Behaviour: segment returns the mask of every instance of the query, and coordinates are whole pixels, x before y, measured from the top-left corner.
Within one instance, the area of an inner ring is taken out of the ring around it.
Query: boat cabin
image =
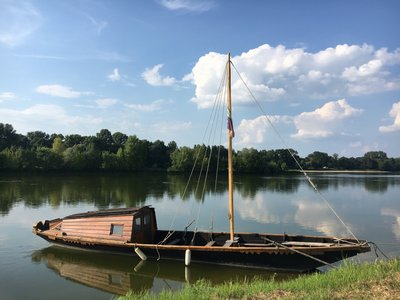
[[[109,209],[97,211],[75,214],[66,217],[62,219],[58,219],[45,222],[41,227],[37,225],[41,230],[58,230],[62,236],[69,236],[108,240],[113,240],[136,243],[152,243],[155,238],[157,230],[156,218],[154,208],[147,206],[137,208],[123,208]]]

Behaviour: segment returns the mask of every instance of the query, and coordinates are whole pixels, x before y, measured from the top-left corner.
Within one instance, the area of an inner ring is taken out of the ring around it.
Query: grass
[[[125,296],[118,299],[122,300],[141,299],[176,299],[180,300],[193,299],[268,299],[400,299],[400,258],[384,261],[380,260],[373,263],[356,264],[349,262],[343,264],[340,268],[324,273],[317,273],[309,275],[304,275],[292,280],[280,282],[272,280],[256,280],[236,282],[230,282],[215,286],[205,280],[201,280],[191,285],[186,285],[181,291],[176,291],[166,290],[157,295],[145,292],[139,294],[129,293]]]

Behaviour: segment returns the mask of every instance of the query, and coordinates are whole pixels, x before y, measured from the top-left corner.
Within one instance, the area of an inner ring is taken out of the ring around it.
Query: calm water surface
[[[164,289],[178,289],[203,277],[215,283],[240,278],[251,278],[255,276],[267,278],[274,275],[265,271],[194,264],[188,269],[180,262],[149,260],[143,263],[136,257],[85,252],[54,247],[31,233],[31,225],[40,220],[62,217],[73,213],[106,208],[151,205],[156,208],[159,229],[182,229],[194,220],[190,229],[228,231],[226,178],[208,184],[204,196],[193,183],[182,198],[186,183],[184,176],[157,174],[107,174],[62,175],[58,174],[38,175],[0,174],[0,299],[111,299],[117,295],[125,294],[129,290],[147,290],[156,293]],[[236,230],[278,233],[290,233],[344,236],[350,235],[309,185],[305,179],[299,176],[283,177],[266,177],[245,176],[236,178],[234,193]],[[324,196],[358,238],[374,241],[390,257],[400,256],[400,175],[367,175],[319,174],[312,177]],[[357,256],[358,260],[374,260],[376,256],[373,252]],[[283,280],[293,275],[281,274],[277,277]]]

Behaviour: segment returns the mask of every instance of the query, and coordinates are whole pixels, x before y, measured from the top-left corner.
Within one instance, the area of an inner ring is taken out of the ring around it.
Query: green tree
[[[145,166],[147,161],[148,153],[148,141],[141,140],[135,136],[129,136],[126,142],[124,152],[125,159],[130,170],[142,170]]]
[[[342,170],[352,170],[356,168],[355,162],[356,162],[354,158],[353,157],[351,158],[341,157],[337,160],[336,164],[336,168]]]
[[[170,170],[172,171],[183,172],[189,172],[192,170],[194,163],[194,150],[188,147],[184,146],[176,149],[171,154],[171,166]]]
[[[113,152],[114,150],[114,142],[113,137],[111,133],[108,129],[101,129],[101,131],[100,132],[96,134],[97,139],[97,143],[100,151],[104,151]]]
[[[119,148],[124,147],[126,142],[128,138],[128,136],[127,135],[120,132],[116,132],[112,135],[113,143],[115,146],[115,147],[114,151],[118,151]]]
[[[365,153],[362,159],[363,160],[363,164],[365,169],[375,170],[380,169],[381,171],[383,167],[387,167],[389,163],[384,163],[388,160],[386,152],[380,151],[371,151],[366,153]]]
[[[27,133],[27,137],[29,142],[30,148],[34,150],[41,147],[45,147],[50,148],[52,144],[50,138],[50,137],[47,133],[40,131],[35,131],[33,132],[29,132]]]
[[[67,135],[64,140],[64,143],[67,149],[68,148],[75,146],[73,145],[78,145],[83,143],[85,139],[85,137],[77,134],[70,134],[72,135]]]
[[[102,159],[102,154],[100,150],[98,148],[98,141],[96,137],[89,137],[85,139],[84,143],[86,151],[85,150],[86,161],[86,165],[85,169],[94,170],[98,169],[101,167]]]
[[[148,160],[148,167],[153,168],[159,169],[160,168],[167,168],[170,164],[170,157],[169,155],[167,146],[165,146],[164,142],[163,142],[159,140],[154,141],[156,142],[151,143],[149,147]]]
[[[58,154],[62,154],[65,150],[66,149],[63,142],[62,141],[61,137],[55,137],[53,143],[52,148],[53,152],[57,153]]]
[[[239,172],[250,173],[261,173],[263,172],[263,168],[259,153],[256,149],[252,148],[248,149],[249,148],[245,148],[240,151],[238,151],[236,159],[237,160],[237,164],[236,165]]]
[[[178,148],[176,142],[174,141],[172,141],[168,143],[168,146],[167,144],[169,154],[170,154],[176,150]]]
[[[279,166],[283,166],[285,170],[288,169],[298,169],[296,162],[292,156],[293,155],[296,159],[299,163],[300,162],[300,158],[297,151],[296,151],[292,149],[278,149],[273,152],[275,152],[275,156],[274,160]]]
[[[41,147],[36,150],[36,168],[47,170],[58,169],[62,169],[63,163],[63,158],[61,154],[57,153],[46,147]]]
[[[87,168],[87,158],[86,147],[82,144],[78,144],[66,149],[63,155],[64,155],[64,159],[66,166],[68,169],[77,170],[83,170]]]
[[[16,145],[18,138],[16,133],[12,125],[0,123],[0,151],[1,151],[6,148],[13,146],[11,145]]]
[[[2,167],[5,169],[10,169],[14,170],[21,169],[31,169],[35,168],[36,164],[36,156],[34,151],[21,148],[21,147],[12,146],[9,148],[7,148],[2,151],[3,160],[4,164]]]
[[[320,169],[328,167],[331,165],[331,158],[327,153],[316,151],[312,152],[314,153],[308,155],[305,160],[306,162],[306,166],[307,168],[311,168]]]
[[[118,154],[112,153],[105,151],[103,151],[102,154],[102,159],[101,168],[107,170],[120,170],[122,167],[122,161]]]

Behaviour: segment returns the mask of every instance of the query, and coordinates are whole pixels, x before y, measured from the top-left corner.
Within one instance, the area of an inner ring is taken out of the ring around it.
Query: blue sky
[[[382,150],[392,157],[400,157],[400,13],[400,1],[216,1],[174,0],[120,1],[58,0],[14,1],[0,0],[0,123],[11,123],[19,134],[39,130],[51,133],[93,135],[105,128],[152,141],[159,139],[167,143],[173,140],[180,146],[199,144],[210,113],[210,101],[217,91],[227,52],[231,52],[233,62],[288,145],[304,156],[316,150],[343,156],[361,156],[367,151]],[[276,149],[284,147],[265,122],[234,75],[233,80],[233,120],[236,134],[235,143],[238,148]]]

